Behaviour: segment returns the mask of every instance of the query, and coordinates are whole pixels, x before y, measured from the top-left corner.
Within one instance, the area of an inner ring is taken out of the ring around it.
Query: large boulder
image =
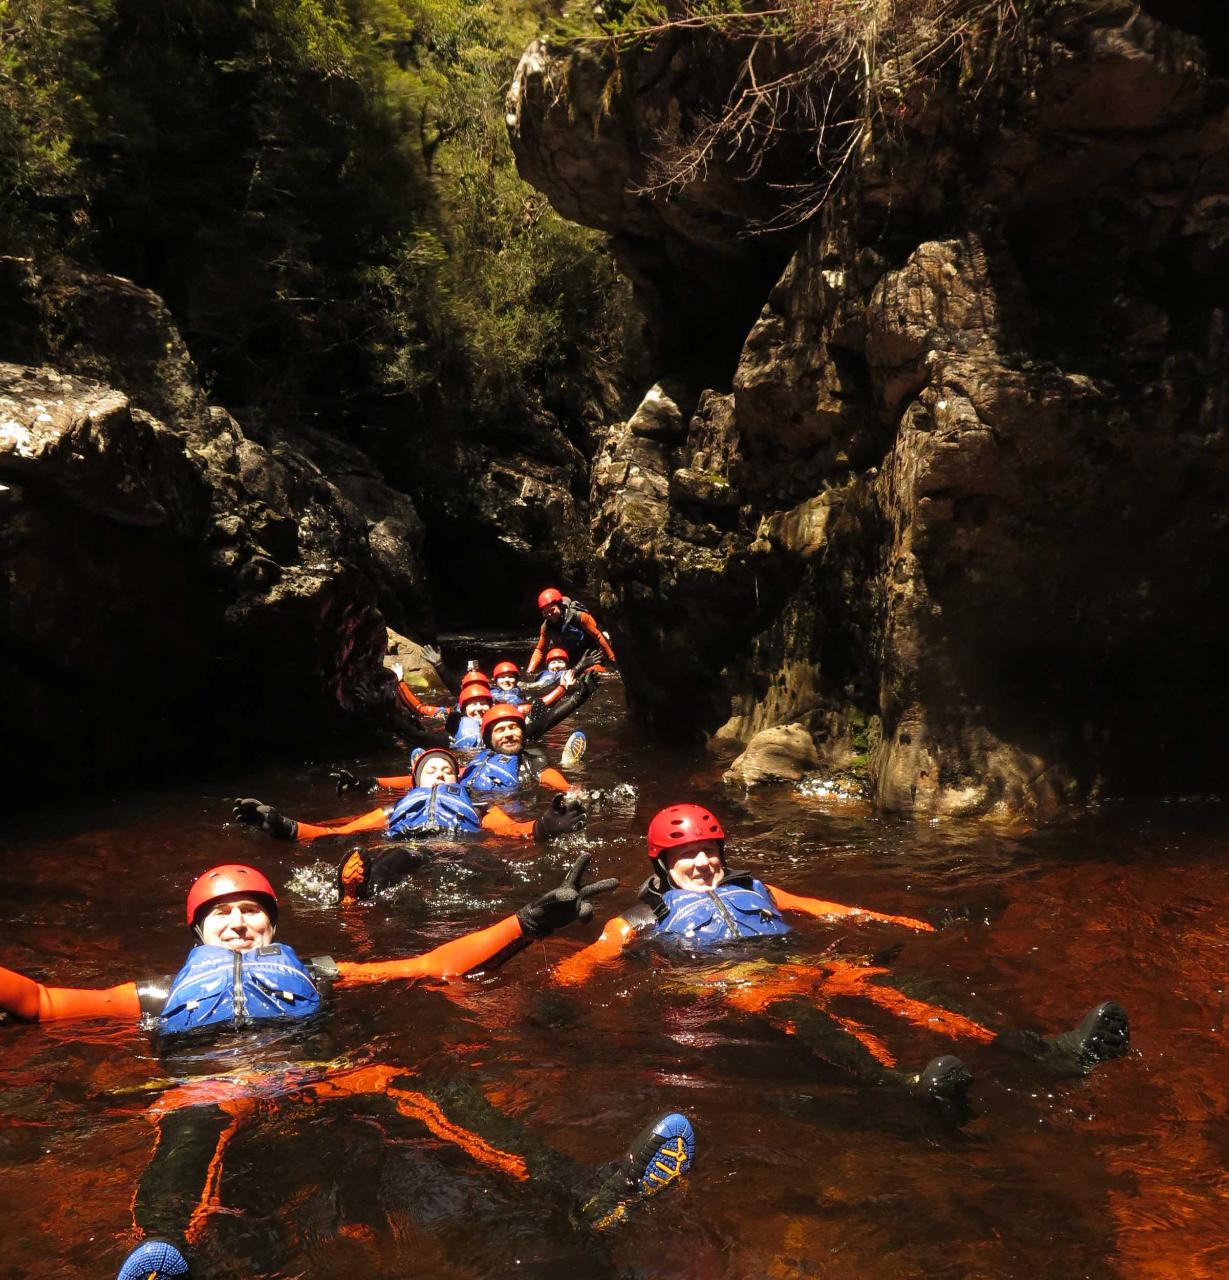
[[[753,737],[745,750],[731,764],[724,776],[725,783],[737,783],[749,788],[773,782],[798,782],[809,772],[817,768],[820,763],[812,734],[802,724],[788,724],[762,730]]]
[[[1226,308],[1229,300],[1229,121],[1222,72],[1229,47],[1212,7],[1156,1],[1056,6],[1033,15],[1023,42],[969,40],[967,62],[879,99],[881,107],[784,267],[761,287],[758,317],[744,326],[729,382],[697,380],[704,362],[659,343],[660,368],[690,386],[697,406],[685,424],[648,413],[611,426],[593,474],[592,516],[606,576],[601,605],[621,634],[630,705],[653,725],[748,740],[773,725],[804,724],[825,768],[863,770],[881,808],[930,814],[1054,814],[1099,793],[1220,789],[1227,755],[1218,727],[1229,698],[1229,675],[1219,657],[1229,606]],[[771,217],[777,174],[740,171],[741,159],[715,153],[701,180],[666,190],[650,183],[712,101],[729,103],[731,45],[709,58],[716,36],[677,29],[642,50],[531,47],[514,84],[510,125],[521,171],[571,216],[608,230],[635,273],[658,280],[651,316],[684,343],[710,340],[694,310],[740,277],[725,262],[753,263],[747,233]],[[684,306],[671,263],[698,273]],[[912,32],[900,30],[892,57],[909,58]]]
[[[0,576],[0,670],[7,708],[2,767],[7,784],[24,792],[57,786],[67,771],[88,780],[157,775],[210,753],[321,742],[341,731],[368,732],[391,705],[392,682],[382,666],[387,630],[379,601],[394,602],[403,625],[431,626],[416,546],[422,532],[413,509],[352,454],[334,478],[288,441],[254,442],[224,409],[208,405],[182,343],[157,297],[125,281],[63,269],[49,277],[11,259],[5,266],[7,325],[0,328],[11,350],[57,363],[0,363]]]

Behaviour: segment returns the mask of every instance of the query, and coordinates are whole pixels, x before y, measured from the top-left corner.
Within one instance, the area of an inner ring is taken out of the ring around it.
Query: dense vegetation
[[[315,416],[333,430],[379,420],[396,425],[411,452],[420,410],[447,402],[450,416],[463,432],[531,413],[570,370],[614,359],[621,345],[626,297],[596,236],[564,223],[515,175],[502,121],[503,88],[536,20],[518,0],[328,0],[0,0],[0,231],[6,251],[41,256],[61,254],[132,278],[165,296],[216,396],[253,428]]]

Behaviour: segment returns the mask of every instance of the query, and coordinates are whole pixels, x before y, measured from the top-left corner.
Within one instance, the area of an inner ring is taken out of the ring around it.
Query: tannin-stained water
[[[649,743],[624,719],[621,686],[607,681],[576,719],[548,735],[552,760],[573,726],[589,733],[589,752],[575,779],[593,794],[588,829],[544,847],[481,838],[421,873],[391,899],[340,912],[331,886],[347,841],[292,846],[229,824],[229,795],[253,795],[308,820],[366,807],[333,795],[329,765],[400,773],[405,756],[311,761],[253,776],[120,797],[13,820],[0,861],[1,964],[59,986],[99,986],[176,971],[188,947],[183,895],[196,872],[219,861],[255,862],[283,892],[280,937],[304,955],[367,960],[415,954],[511,912],[553,884],[582,849],[623,886],[598,906],[599,918],[629,904],[647,872],[643,830],[657,807],[688,798],[708,805],[726,822],[730,863],[790,891],[931,920],[938,933],[794,918],[790,940],[694,962],[638,945],[577,989],[553,985],[551,967],[595,933],[574,928],[533,946],[481,982],[389,984],[333,992],[328,1014],[294,1033],[263,1032],[162,1049],[147,1030],[102,1022],[0,1025],[0,1275],[109,1277],[132,1242],[132,1197],[153,1150],[152,1108],[192,1103],[203,1088],[246,1099],[200,1220],[199,1275],[309,1277],[796,1277],[1219,1277],[1229,1272],[1229,1072],[1224,1064],[1229,818],[1217,803],[1108,807],[1078,822],[1042,830],[893,820],[777,788],[746,795],[723,786],[713,758]],[[789,963],[817,966],[876,957],[896,989],[995,1026],[1064,1030],[1103,997],[1118,998],[1132,1014],[1133,1052],[1083,1078],[1060,1078],[988,1045],[952,1041],[860,999],[831,1003],[912,1067],[941,1052],[959,1052],[975,1073],[973,1118],[959,1126],[891,1089],[856,1083],[768,1018],[730,1006],[720,986]],[[613,1159],[644,1123],[673,1108],[693,1118],[699,1149],[691,1176],[613,1231],[598,1234],[573,1222],[567,1171]],[[529,1153],[530,1178],[501,1166],[498,1153]],[[333,1076],[352,1083],[320,1097],[308,1086]]]

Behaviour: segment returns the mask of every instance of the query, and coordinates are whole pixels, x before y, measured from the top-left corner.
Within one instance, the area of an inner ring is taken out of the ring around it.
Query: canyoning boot
[[[936,1104],[943,1109],[959,1109],[965,1105],[973,1077],[965,1063],[956,1055],[941,1055],[933,1059],[919,1072],[907,1077],[906,1084],[911,1092]]]
[[[560,767],[565,768],[570,768],[580,763],[586,753],[587,745],[586,735],[580,731],[574,731],[566,741],[560,760]]]
[[[371,896],[371,857],[363,848],[355,847],[344,857],[338,869],[338,888],[341,905],[353,904]]]
[[[1124,1009],[1114,1001],[1106,1001],[1091,1009],[1076,1027],[1068,1031],[1048,1037],[1029,1031],[1009,1030],[1000,1033],[993,1042],[995,1046],[1035,1059],[1062,1074],[1088,1074],[1098,1063],[1126,1055],[1130,1046],[1129,1019]]]
[[[148,1238],[130,1252],[124,1261],[117,1275],[117,1280],[169,1280],[174,1277],[189,1277],[188,1263],[177,1246],[168,1240],[157,1238]]]
[[[645,1129],[636,1137],[627,1156],[601,1172],[598,1189],[581,1207],[581,1216],[595,1229],[602,1230],[623,1222],[636,1204],[657,1194],[682,1179],[688,1171],[695,1154],[695,1135],[689,1120],[681,1113],[670,1113]]]
[[[1129,1021],[1125,1010],[1114,1001],[1106,1001],[1091,1009],[1076,1027],[1069,1031],[1045,1039],[1051,1052],[1075,1060],[1086,1073],[1099,1063],[1123,1056],[1130,1050]]]

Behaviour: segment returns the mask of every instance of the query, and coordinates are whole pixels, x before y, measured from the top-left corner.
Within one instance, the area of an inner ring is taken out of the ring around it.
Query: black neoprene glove
[[[565,877],[562,884],[518,911],[516,917],[524,934],[530,937],[541,938],[558,929],[578,921],[586,922],[593,917],[592,898],[611,891],[618,886],[617,878],[607,878],[582,887],[583,876],[592,855],[587,852],[581,854]]]
[[[551,803],[536,820],[534,826],[534,839],[539,842],[544,842],[555,836],[566,834],[579,829],[585,825],[587,814],[579,799],[566,797],[561,794],[556,794]]]
[[[582,675],[592,667],[602,662],[604,656],[601,650],[594,648],[586,651],[575,665],[574,670],[577,676]]]
[[[261,828],[270,835],[280,839],[293,840],[297,834],[298,825],[296,821],[283,815],[271,807],[253,798],[244,798],[234,800],[232,811],[234,818],[243,825]]]
[[[338,796],[353,792],[365,794],[375,789],[379,785],[376,776],[366,776],[360,777],[343,768],[339,768],[328,775],[336,781],[336,790]]]

